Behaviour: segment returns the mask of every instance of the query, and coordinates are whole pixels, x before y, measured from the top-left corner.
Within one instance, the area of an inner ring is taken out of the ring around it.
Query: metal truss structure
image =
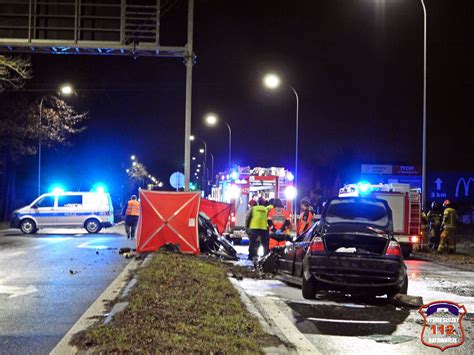
[[[186,47],[160,46],[160,0],[0,0],[0,51],[15,53],[81,54],[86,55],[117,55],[175,57],[188,57]]]

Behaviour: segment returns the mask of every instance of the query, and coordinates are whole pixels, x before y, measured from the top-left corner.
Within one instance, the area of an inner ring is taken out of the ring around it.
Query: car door
[[[300,235],[296,240],[286,247],[284,253],[282,257],[279,261],[280,269],[281,272],[291,275],[299,276],[299,274],[295,271],[295,267],[297,259],[297,255],[301,254],[301,251],[306,242],[304,240],[310,239],[311,233],[314,227],[313,225],[307,232]],[[301,261],[302,263],[302,256]]]
[[[306,253],[308,247],[313,237],[313,235],[317,230],[317,224],[314,224],[309,230],[300,237],[294,245],[294,265],[293,270],[294,276],[301,276],[302,274],[303,259]]]
[[[57,218],[56,222],[58,226],[78,226],[82,227],[83,223],[83,218],[84,213],[83,208],[83,198],[81,194],[67,194],[63,195],[59,195],[57,203]]]
[[[56,219],[55,209],[56,203],[56,197],[53,195],[47,195],[37,201],[31,206],[32,210],[32,216],[36,219],[38,228],[48,227],[50,226],[54,226]]]

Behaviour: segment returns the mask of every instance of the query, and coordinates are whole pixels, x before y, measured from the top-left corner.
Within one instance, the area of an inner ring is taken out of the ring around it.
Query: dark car
[[[347,197],[332,199],[326,204],[323,210],[320,222],[307,232],[299,237],[287,247],[276,252],[275,269],[287,281],[298,283],[302,285],[303,297],[309,299],[315,298],[317,292],[321,290],[339,290],[353,294],[386,295],[390,298],[399,293],[406,293],[408,285],[407,274],[400,247],[393,236],[392,218],[391,211],[385,200],[371,198]]]

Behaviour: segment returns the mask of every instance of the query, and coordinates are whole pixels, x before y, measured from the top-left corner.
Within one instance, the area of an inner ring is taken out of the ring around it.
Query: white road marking
[[[308,320],[323,322],[342,323],[348,323],[367,324],[388,324],[391,322],[387,321],[379,321],[359,320],[351,320],[333,319],[319,318],[309,317]]]
[[[9,295],[8,298],[14,298],[38,292],[38,289],[32,285],[26,287],[16,286],[0,285],[0,294],[5,294]]]
[[[85,242],[77,246],[77,248],[81,248],[98,249],[106,249],[109,247],[106,245],[89,245],[95,241],[96,240],[91,240],[93,241]]]

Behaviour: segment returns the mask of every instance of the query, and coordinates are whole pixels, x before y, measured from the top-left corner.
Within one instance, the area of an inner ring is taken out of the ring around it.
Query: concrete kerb
[[[267,296],[259,297],[248,295],[245,291],[239,284],[237,280],[230,278],[231,283],[238,291],[242,301],[246,306],[249,312],[257,318],[262,326],[263,330],[270,334],[276,336],[285,344],[292,344],[295,349],[290,349],[286,346],[283,350],[281,347],[277,348],[273,347],[264,349],[267,354],[286,354],[290,353],[305,354],[321,354],[314,346],[293,324],[278,308],[271,298]]]
[[[139,267],[143,267],[152,258],[149,254],[143,262],[132,259],[117,277],[86,311],[66,334],[50,353],[52,355],[76,354],[80,351],[76,347],[69,344],[73,335],[86,329],[95,323],[97,316],[102,317],[106,311],[106,302],[120,298],[124,298],[135,284],[137,279],[133,278],[129,281],[128,281],[130,274]],[[112,308],[111,314],[115,314],[120,310],[116,308],[115,313]]]

